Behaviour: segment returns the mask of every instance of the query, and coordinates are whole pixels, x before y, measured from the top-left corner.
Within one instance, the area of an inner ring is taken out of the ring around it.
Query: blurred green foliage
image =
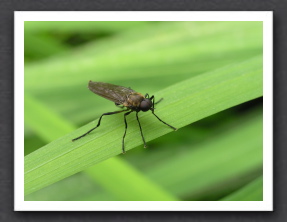
[[[76,201],[93,200],[257,200],[263,200],[262,166],[263,162],[262,127],[262,22],[25,22],[25,188],[27,194],[24,200],[72,200]],[[88,80],[108,82],[129,87],[139,92],[165,98],[156,111],[168,123],[174,123],[181,129],[173,134],[167,129],[149,115],[141,115],[144,133],[148,142],[149,149],[142,148],[139,131],[133,117],[129,118],[129,134],[125,137],[130,149],[126,154],[111,158],[119,153],[124,124],[122,116],[106,117],[98,130],[89,137],[91,141],[96,138],[94,143],[83,139],[81,149],[74,144],[62,141],[69,141],[68,134],[79,135],[94,123],[74,133],[76,128],[96,119],[103,113],[117,109],[112,103],[90,92],[87,88]],[[103,137],[107,129],[119,136],[116,138]],[[102,146],[112,147],[112,139],[116,147],[97,151],[96,143]],[[87,152],[86,160],[81,159],[79,153]],[[97,158],[99,163],[93,166]]]

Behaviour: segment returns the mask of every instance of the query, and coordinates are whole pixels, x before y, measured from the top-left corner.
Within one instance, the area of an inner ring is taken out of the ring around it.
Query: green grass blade
[[[39,33],[43,32],[66,33],[100,33],[104,32],[111,33],[122,31],[133,28],[142,26],[148,23],[144,21],[116,21],[118,22],[110,21],[112,22],[106,21],[51,21],[25,21],[25,31],[29,33]]]
[[[105,188],[107,190],[120,200],[137,201],[166,201],[179,200],[170,194],[170,195],[159,186],[157,186],[153,181],[148,179],[140,174],[128,163],[117,158],[112,158],[85,170],[86,173],[97,182],[103,185]],[[115,180],[118,183],[114,183]]]
[[[217,133],[198,144],[189,145],[188,143],[183,145],[186,151],[181,154],[179,151],[175,159],[171,156],[161,161],[162,162],[152,169],[148,169],[146,173],[152,180],[162,185],[165,189],[178,196],[188,197],[192,200],[201,200],[205,197],[215,196],[238,187],[242,181],[249,182],[245,180],[251,178],[257,175],[262,175],[263,152],[262,147],[263,136],[262,110],[260,113],[256,112],[257,116],[252,116],[244,121],[238,119],[237,124],[220,134]],[[179,150],[181,147],[177,147]]]
[[[204,138],[196,139],[200,135],[196,134],[196,127],[187,126],[181,129],[181,140],[173,134],[166,138],[161,138],[156,140],[151,144],[152,148],[146,152],[142,149],[133,150],[129,155],[125,155],[124,159],[129,161],[134,166],[155,182],[168,190],[173,194],[182,197],[182,200],[217,200],[224,196],[242,187],[262,174],[262,109],[256,109],[249,112],[238,116],[229,123],[215,124],[216,129],[211,130]],[[95,166],[95,171],[100,171],[104,178],[97,178],[98,174],[95,174],[97,183],[101,180],[103,184],[108,183],[104,190],[96,186],[81,174],[74,175],[53,185],[25,197],[25,200],[64,200],[134,200],[137,195],[133,196],[129,186],[144,187],[144,183],[133,183],[132,175],[126,175],[126,168],[122,179],[123,171],[114,174],[119,178],[120,183],[115,183],[113,175],[100,165],[104,164],[117,172],[118,166],[114,166],[113,158],[96,165]],[[227,112],[232,110],[228,110],[214,116],[220,117],[223,121],[222,115],[226,116]],[[124,187],[123,191],[116,193],[115,190]],[[132,183],[123,181],[127,177]],[[175,148],[172,140],[177,140]],[[66,192],[72,189],[72,194]],[[71,185],[76,182],[75,188]],[[158,200],[162,199],[156,195]],[[104,191],[109,189],[109,193]],[[125,190],[129,190],[128,194]],[[205,122],[205,120],[199,122]]]
[[[231,194],[221,199],[221,201],[263,201],[263,176],[261,176],[259,177],[247,185]]]
[[[61,54],[45,60],[25,64],[25,92],[29,92],[61,114],[68,120],[79,126],[93,119],[111,107],[110,103],[89,92],[86,86],[89,80],[109,82],[120,85],[129,86],[136,91],[144,93],[151,93],[167,87],[175,83],[214,69],[246,60],[262,53],[262,22],[163,22],[161,23],[148,23],[143,29],[142,25],[134,30],[126,31],[118,35],[101,39],[97,39],[86,44],[75,47]],[[48,26],[47,30],[66,29],[58,22]],[[92,104],[102,104],[95,109]],[[59,42],[59,37],[52,35],[55,39]],[[38,27],[41,34],[41,27],[35,26],[35,31]],[[30,51],[26,46],[25,51]],[[75,31],[78,24],[75,24]]]
[[[161,76],[187,74],[193,75],[200,73],[229,64],[247,59],[262,53],[262,22],[180,22],[178,23],[169,22],[165,23],[156,23],[144,29],[138,29],[131,32],[126,32],[112,39],[107,39],[86,45],[78,49],[73,50],[38,63],[28,64],[25,67],[25,90],[31,92],[37,93],[53,89],[62,89],[66,87],[73,87],[86,84],[90,79],[96,81],[111,81],[126,79],[138,79],[144,76],[147,78],[157,75]]]
[[[44,141],[52,141],[74,130],[75,128],[73,125],[66,121],[60,116],[56,115],[52,112],[44,105],[39,103],[39,101],[27,93],[25,95],[24,110],[25,108],[25,125],[27,125],[40,135]]]
[[[25,201],[83,201],[87,200],[102,201],[113,201],[117,200],[113,194],[106,192],[104,188],[90,179],[89,176],[83,172],[75,174],[74,175],[66,178],[53,184],[42,189],[25,196]]]
[[[114,158],[102,164],[94,166],[83,172],[87,173],[94,180],[115,196],[120,200],[177,200],[176,198],[169,194],[144,176],[139,171],[135,170],[132,166],[117,158]],[[31,96],[27,94],[25,96],[25,120],[27,125],[35,130],[44,140],[48,141],[53,140],[75,129],[75,127],[70,124]],[[39,181],[38,187],[42,187],[52,183],[47,180],[45,181]],[[25,190],[35,191],[35,189],[25,185]],[[142,185],[146,188],[143,190],[138,190]],[[139,183],[141,186],[135,186]],[[127,194],[126,190],[130,191]],[[39,154],[43,156],[43,153]]]
[[[156,99],[163,97],[166,99],[157,106],[156,112],[162,119],[179,128],[213,114],[258,97],[262,96],[262,57],[257,57],[248,61],[232,65],[213,72],[210,72],[173,85],[155,94]],[[72,139],[82,134],[97,124],[96,120],[79,129],[56,140],[25,157],[25,193],[27,194],[47,185],[62,179],[95,164],[121,153],[121,140],[123,132],[123,117],[115,116],[109,116],[109,121],[104,119],[100,128],[87,136],[75,142],[71,142]],[[148,141],[173,131],[154,119],[156,118],[148,112],[139,114],[146,140]],[[129,117],[129,129],[126,138],[126,151],[142,144],[135,116]]]
[[[64,52],[68,50],[68,46],[65,45],[55,39],[50,37],[51,36],[37,36],[25,33],[25,40],[24,44],[25,50],[25,62],[27,62],[27,58],[32,59],[30,58],[37,59],[44,58],[55,54]]]

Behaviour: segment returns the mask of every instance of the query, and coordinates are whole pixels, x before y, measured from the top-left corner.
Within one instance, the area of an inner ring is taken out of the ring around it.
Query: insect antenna
[[[162,97],[161,99],[154,103],[153,102],[153,106],[161,102],[163,99]],[[153,107],[153,108],[154,108],[155,107]]]

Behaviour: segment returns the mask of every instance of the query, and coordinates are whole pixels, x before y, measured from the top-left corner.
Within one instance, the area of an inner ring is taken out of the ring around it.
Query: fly
[[[97,125],[84,134],[72,140],[73,141],[77,140],[85,136],[91,132],[95,129],[100,126],[101,120],[103,116],[107,115],[111,115],[120,113],[125,112],[124,117],[125,129],[124,134],[122,140],[122,152],[125,153],[124,141],[128,125],[127,126],[126,116],[135,111],[140,130],[145,149],[147,146],[143,134],[141,125],[138,116],[138,112],[142,111],[145,112],[151,110],[153,115],[160,121],[174,130],[178,129],[170,125],[159,118],[154,112],[154,108],[155,104],[159,103],[162,99],[156,102],[154,96],[149,97],[149,94],[143,95],[129,88],[108,83],[98,82],[89,81],[88,88],[94,93],[115,103],[115,105],[124,109],[118,111],[103,113],[100,117]]]

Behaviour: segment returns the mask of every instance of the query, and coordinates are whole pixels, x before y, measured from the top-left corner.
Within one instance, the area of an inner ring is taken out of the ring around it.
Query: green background
[[[263,200],[262,156],[263,140],[262,97],[263,93],[262,58],[263,48],[262,22],[25,22],[25,197],[26,201],[65,200],[79,201],[90,200],[202,200],[257,201]],[[160,118],[179,129],[174,131],[160,122],[149,112],[139,114],[148,148],[144,150],[134,112],[128,116],[128,130],[125,141],[127,153],[121,155],[121,140],[124,130],[123,114],[104,117],[100,127],[85,137],[75,142],[70,141],[95,126],[101,113],[119,110],[113,103],[94,94],[87,89],[88,80],[107,82],[128,87],[144,94],[155,95],[156,100],[164,98],[156,107],[155,111]]]

